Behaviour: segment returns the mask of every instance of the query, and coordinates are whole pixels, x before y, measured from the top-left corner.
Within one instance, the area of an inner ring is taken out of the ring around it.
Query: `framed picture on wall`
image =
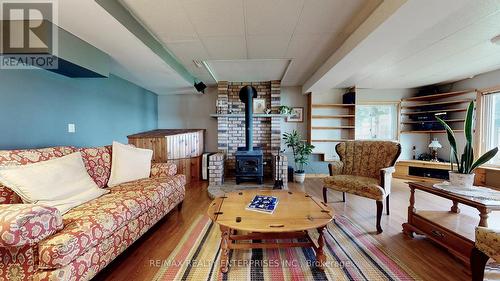
[[[299,123],[304,122],[304,108],[302,107],[292,107],[291,113],[290,116],[287,117],[287,122],[292,122]]]
[[[253,99],[253,113],[256,114],[264,114],[266,109],[266,100],[264,99],[259,99],[255,98],[257,99]]]

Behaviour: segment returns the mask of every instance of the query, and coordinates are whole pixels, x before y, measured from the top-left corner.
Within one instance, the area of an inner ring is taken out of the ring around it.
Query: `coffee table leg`
[[[450,212],[454,213],[458,213],[456,214],[460,213],[460,210],[458,206],[458,202],[457,201],[453,201],[453,205],[450,210]]]
[[[221,242],[221,254],[220,265],[220,269],[222,273],[226,273],[228,272],[228,268],[229,248],[229,237],[230,229],[226,227],[221,226],[220,228],[222,233]]]
[[[478,209],[480,212],[480,219],[479,226],[484,227],[488,227],[488,221],[489,213],[491,212],[490,210],[485,208]]]
[[[321,227],[317,229],[317,230],[319,234],[318,241],[318,247],[316,253],[316,259],[318,263],[318,268],[322,270],[324,269],[324,265],[326,261],[326,257],[323,250],[324,245],[325,241],[324,242],[324,237],[323,230],[324,232],[324,227]]]

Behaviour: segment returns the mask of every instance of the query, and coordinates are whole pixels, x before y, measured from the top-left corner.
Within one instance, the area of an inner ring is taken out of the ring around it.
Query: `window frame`
[[[355,139],[358,140],[381,140],[396,141],[400,141],[401,113],[401,101],[367,101],[363,102],[358,102],[356,103],[355,114],[356,115],[358,109],[358,106],[369,106],[388,105],[395,106],[396,110],[395,111],[395,130],[394,134],[395,134],[394,138],[390,139],[362,139],[358,138],[358,136],[355,132]],[[356,127],[356,123],[358,119],[357,116],[356,116],[355,125]]]
[[[476,123],[475,127],[477,134],[475,134],[474,147],[475,151],[479,151],[479,155],[483,154],[488,151],[485,146],[486,144],[484,137],[485,122],[483,121],[487,118],[486,113],[483,109],[485,106],[485,96],[493,94],[500,94],[500,85],[495,87],[482,89],[480,90],[476,90],[477,94],[476,99]],[[500,163],[496,164],[487,163],[481,166],[487,168],[493,168],[497,169],[500,168]]]

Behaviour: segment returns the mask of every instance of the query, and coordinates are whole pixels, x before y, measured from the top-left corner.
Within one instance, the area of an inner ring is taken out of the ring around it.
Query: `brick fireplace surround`
[[[221,185],[224,181],[224,176],[233,176],[235,172],[235,153],[238,147],[245,146],[245,130],[244,105],[239,98],[239,91],[243,86],[250,85],[256,88],[258,94],[257,99],[266,99],[266,107],[272,110],[271,114],[278,114],[281,103],[280,94],[280,81],[252,82],[234,82],[220,81],[218,84],[218,103],[221,116],[217,117],[218,125],[218,149],[219,153],[211,156],[209,160],[209,176],[211,185]],[[281,156],[279,160],[276,154],[281,148],[281,116],[254,117],[254,138],[253,145],[261,147],[264,154],[264,162],[268,164],[264,166],[265,177],[272,175],[275,180],[278,169],[282,172],[285,183],[287,176],[287,163],[286,156]],[[225,116],[232,114],[239,116]]]

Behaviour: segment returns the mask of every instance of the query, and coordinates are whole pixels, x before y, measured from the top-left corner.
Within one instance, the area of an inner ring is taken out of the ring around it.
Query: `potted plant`
[[[496,155],[498,151],[498,147],[492,149],[481,156],[474,161],[473,141],[474,105],[474,100],[468,106],[464,123],[464,131],[466,142],[463,153],[460,158],[458,157],[457,142],[453,131],[446,122],[437,116],[436,118],[444,127],[447,133],[448,140],[450,144],[451,150],[450,163],[451,161],[451,171],[449,172],[450,184],[452,186],[471,189],[473,186],[475,174],[473,173],[476,168],[486,163]],[[456,171],[454,168],[454,162],[456,165]]]
[[[310,144],[303,140],[300,134],[295,130],[290,133],[285,133],[283,138],[287,147],[291,148],[293,153],[295,165],[294,176],[294,181],[298,183],[303,183],[305,178],[305,173],[304,166],[309,163],[309,158],[314,148],[314,146]]]

